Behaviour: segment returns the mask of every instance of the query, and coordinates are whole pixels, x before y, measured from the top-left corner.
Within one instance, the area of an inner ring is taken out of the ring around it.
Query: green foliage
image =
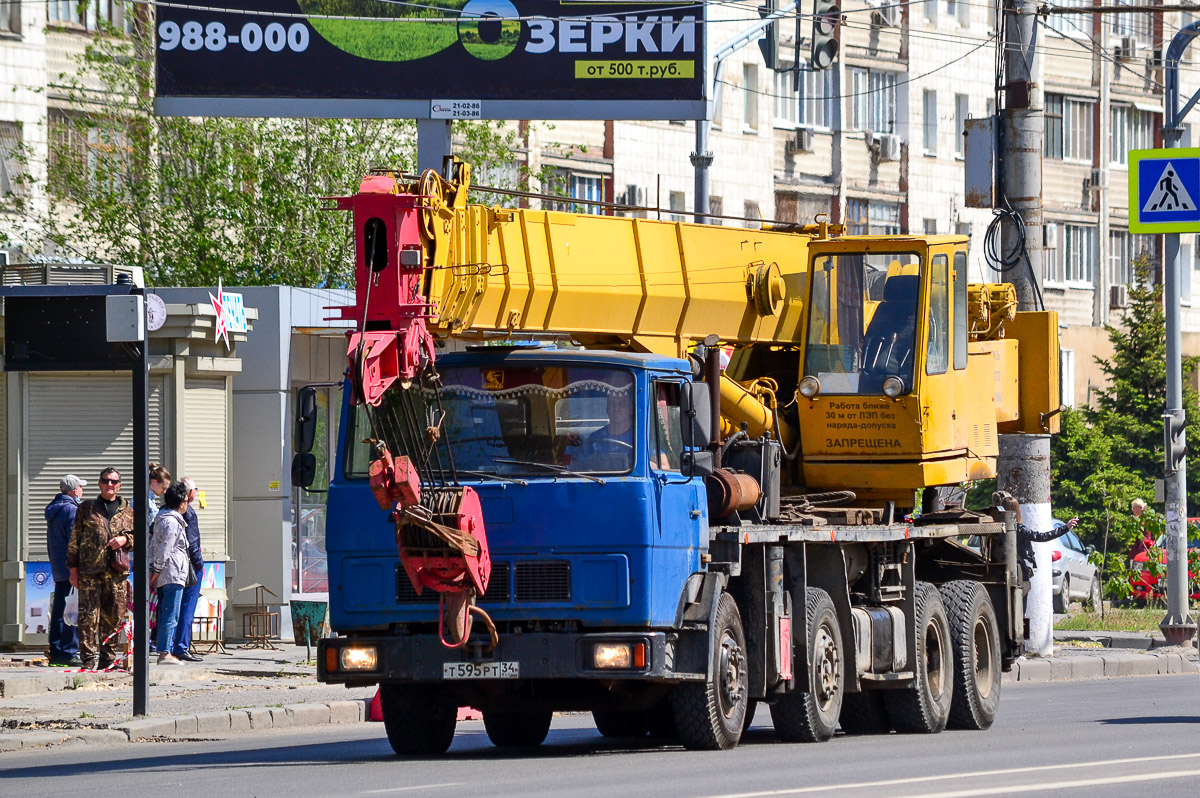
[[[1166,398],[1165,318],[1161,285],[1151,285],[1148,260],[1143,255],[1134,262],[1135,281],[1129,288],[1130,301],[1119,326],[1107,330],[1113,353],[1109,360],[1096,359],[1108,382],[1090,407],[1063,411],[1061,432],[1052,440],[1052,479],[1056,517],[1066,518],[1076,514],[1082,519],[1077,531],[1083,541],[1097,547],[1103,560],[1106,595],[1117,599],[1129,597],[1127,559],[1129,550],[1145,530],[1155,539],[1162,531],[1163,517],[1149,508],[1136,520],[1129,510],[1134,498],[1151,499],[1154,481],[1163,471],[1162,432]],[[1200,506],[1200,457],[1188,462],[1189,516]],[[1200,418],[1196,393],[1185,385],[1184,407],[1189,419]],[[1184,373],[1196,370],[1198,358],[1184,358]]]
[[[47,240],[71,258],[143,266],[150,285],[213,285],[220,277],[228,285],[283,284],[314,287],[341,287],[353,283],[353,244],[349,214],[327,211],[325,197],[351,194],[369,169],[415,164],[415,126],[411,120],[359,120],[176,118],[156,116],[153,111],[153,30],[139,26],[133,37],[107,35],[92,39],[75,72],[59,76],[70,112],[49,122],[50,159],[45,186],[49,211],[37,214],[24,196],[11,198],[7,208],[20,220],[2,236],[37,252]],[[532,176],[518,167],[516,132],[494,122],[455,122],[454,134],[463,144],[461,154],[500,188],[527,188]]]

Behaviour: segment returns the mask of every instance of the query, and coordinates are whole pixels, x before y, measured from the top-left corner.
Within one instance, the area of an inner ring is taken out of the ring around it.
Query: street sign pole
[[[134,450],[133,454],[135,510],[134,519],[134,611],[133,716],[144,716],[148,714],[149,673],[149,618],[148,509],[145,505],[149,492],[148,484],[149,444],[148,406],[149,394],[148,363],[149,325],[143,324],[143,340],[138,345],[141,354],[133,366],[132,409]],[[134,293],[144,294],[144,289],[134,289]]]
[[[1187,484],[1183,426],[1186,420],[1182,396],[1179,230],[1172,230],[1165,235],[1165,261],[1164,266],[1167,370],[1167,407],[1164,415],[1167,581],[1167,612],[1160,625],[1168,645],[1181,645],[1196,635],[1197,625],[1188,608],[1187,545]],[[1194,22],[1180,30],[1171,42],[1166,59],[1166,76],[1165,117],[1162,131],[1165,147],[1173,149],[1178,148],[1183,134],[1182,119],[1200,97],[1200,93],[1192,97],[1184,108],[1180,109],[1178,66],[1184,51],[1200,30],[1200,22]],[[1193,206],[1200,201],[1200,196],[1192,195]],[[1147,206],[1138,205],[1139,217]]]

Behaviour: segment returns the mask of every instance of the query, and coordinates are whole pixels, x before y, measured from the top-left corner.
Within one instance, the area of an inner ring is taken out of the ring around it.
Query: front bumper
[[[452,649],[442,645],[435,635],[419,635],[333,638],[320,640],[318,646],[318,680],[326,683],[356,685],[391,681],[410,682],[441,682],[445,680],[445,665],[453,663],[517,663],[518,680],[642,680],[668,682],[703,680],[707,676],[701,667],[680,667],[680,636],[687,633],[655,631],[633,631],[629,632],[501,634],[497,648],[487,656],[477,649]],[[628,642],[645,644],[645,665],[639,668],[605,669],[595,667],[592,654],[596,643]],[[342,670],[338,652],[345,647],[374,647],[377,655],[373,670]],[[694,656],[683,656],[695,665],[701,665]],[[502,681],[489,677],[480,677],[475,681]]]

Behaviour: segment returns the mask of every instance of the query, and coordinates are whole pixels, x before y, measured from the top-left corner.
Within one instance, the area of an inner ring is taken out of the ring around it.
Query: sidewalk
[[[31,653],[0,655],[0,752],[71,742],[107,744],[154,740],[207,739],[214,735],[367,720],[375,687],[349,689],[317,683],[314,663],[304,661],[305,648],[283,643],[278,651],[249,650],[230,645],[228,655],[206,655],[203,663],[174,666],[151,665],[148,718],[131,720],[132,680],[128,673],[85,673],[29,664],[42,658]],[[1200,672],[1196,647],[1164,647],[1161,637],[1137,633],[1059,632],[1054,658],[1021,658],[1004,677],[1004,683],[1056,681]]]

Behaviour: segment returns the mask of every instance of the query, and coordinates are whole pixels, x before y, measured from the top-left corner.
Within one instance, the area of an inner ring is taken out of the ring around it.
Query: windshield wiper
[[[507,458],[492,458],[495,463],[528,466],[540,468],[553,472],[562,474],[566,476],[579,477],[601,484],[606,484],[605,480],[585,473],[573,471],[565,467],[553,464]]]
[[[490,479],[494,479],[499,481],[508,482],[524,486],[528,484],[525,480],[517,479],[489,472],[464,470],[458,468],[457,472],[463,474],[475,477]]]

